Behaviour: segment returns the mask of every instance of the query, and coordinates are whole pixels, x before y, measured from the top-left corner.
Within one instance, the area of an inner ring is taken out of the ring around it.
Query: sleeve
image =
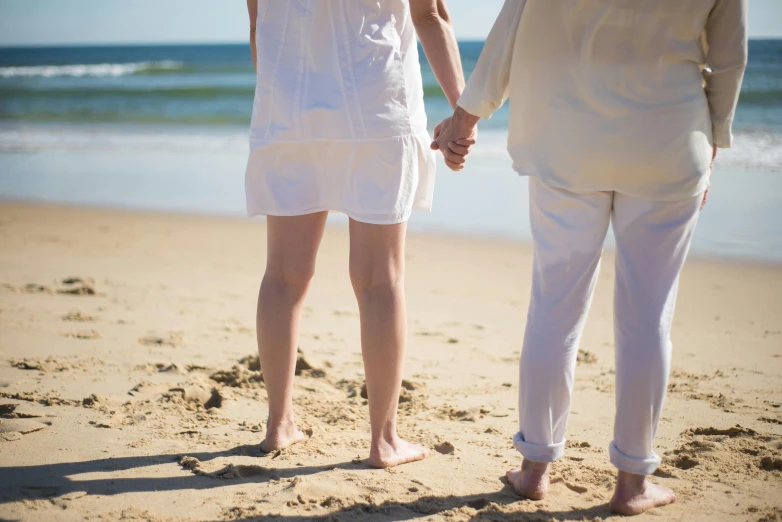
[[[478,61],[457,104],[469,113],[487,119],[498,109],[502,106],[509,96],[510,75],[513,51],[516,39],[516,35],[526,0],[505,0],[503,7],[487,39]]]
[[[719,148],[730,148],[732,141],[732,124],[747,62],[748,52],[747,30],[748,0],[717,0],[706,22],[705,37],[707,46],[706,67],[703,72],[705,87],[712,123],[713,143]]]

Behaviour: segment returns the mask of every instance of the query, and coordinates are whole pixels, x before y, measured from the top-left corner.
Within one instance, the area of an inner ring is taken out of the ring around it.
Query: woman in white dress
[[[251,29],[251,45],[257,80],[250,135],[251,150],[246,173],[246,196],[249,216],[267,215],[267,264],[258,299],[257,330],[260,359],[269,401],[269,416],[262,451],[272,451],[306,439],[294,420],[292,393],[302,303],[314,274],[316,255],[329,211],[338,211],[349,215],[350,247],[349,272],[360,310],[362,347],[369,403],[371,430],[370,466],[387,467],[426,458],[427,449],[400,439],[395,431],[405,349],[404,253],[406,222],[413,210],[430,210],[436,169],[423,106],[423,90],[415,34],[419,37],[434,72],[453,107],[465,84],[458,49],[444,0],[247,0]]]

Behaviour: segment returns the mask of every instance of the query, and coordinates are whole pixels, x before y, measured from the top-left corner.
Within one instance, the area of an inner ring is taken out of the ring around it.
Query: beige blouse
[[[731,128],[747,59],[747,0],[506,0],[458,104],[470,113],[487,119],[510,97],[508,149],[518,174],[536,176],[549,185],[576,191],[610,190],[648,199],[679,200],[699,194],[707,189],[713,144],[727,149],[732,144]]]

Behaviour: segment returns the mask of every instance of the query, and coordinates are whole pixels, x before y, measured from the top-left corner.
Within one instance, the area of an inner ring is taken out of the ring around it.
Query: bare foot
[[[533,500],[540,500],[544,498],[547,493],[549,486],[549,463],[543,462],[537,462],[524,459],[521,467],[514,467],[506,473],[506,477],[517,493],[523,497]]]
[[[286,422],[275,425],[267,424],[266,436],[260,447],[263,452],[270,452],[280,450],[294,444],[307,440],[308,436],[298,428],[294,422]]]
[[[620,471],[617,478],[617,484],[615,492],[609,504],[610,510],[615,513],[628,516],[637,515],[653,508],[667,505],[675,502],[676,496],[670,489],[647,481],[645,476],[632,474]]]
[[[368,462],[370,466],[381,469],[396,466],[410,462],[422,460],[429,456],[429,450],[419,445],[408,442],[398,437],[393,437],[391,441],[382,438],[379,442],[373,442],[370,452],[370,456]]]

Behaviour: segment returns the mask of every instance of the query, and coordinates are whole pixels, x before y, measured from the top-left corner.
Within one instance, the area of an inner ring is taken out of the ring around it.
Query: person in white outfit
[[[306,439],[295,420],[292,397],[302,303],[314,273],[316,255],[329,211],[339,211],[350,216],[350,277],[360,310],[362,351],[364,359],[371,425],[370,465],[383,468],[425,458],[428,450],[398,438],[396,424],[405,348],[404,255],[406,223],[413,210],[430,210],[436,166],[426,126],[421,73],[415,36],[417,32],[433,70],[453,107],[465,84],[458,49],[444,0],[248,0],[251,48],[257,81],[250,131],[250,154],[246,170],[246,197],[249,216],[267,215],[267,264],[258,299],[257,332],[260,361],[269,400],[269,414],[262,450],[269,452]]]
[[[547,493],[549,464],[563,456],[578,347],[596,281],[603,243],[610,223],[616,238],[616,274],[614,312],[616,359],[616,411],[614,437],[609,446],[610,461],[620,470],[610,508],[620,514],[634,514],[675,501],[674,492],[645,480],[661,463],[652,448],[667,384],[671,354],[670,332],[679,278],[701,207],[705,202],[716,147],[731,147],[731,128],[747,58],[747,0],[619,0],[608,2],[589,0],[506,0],[453,116],[437,126],[432,148],[442,150],[449,165],[463,166],[468,150],[455,140],[472,135],[479,117],[488,118],[510,97],[509,151],[518,174],[529,176],[530,217],[534,249],[533,285],[520,365],[519,428],[513,443],[523,457],[522,467],[510,470],[506,476],[521,495],[538,500]]]

